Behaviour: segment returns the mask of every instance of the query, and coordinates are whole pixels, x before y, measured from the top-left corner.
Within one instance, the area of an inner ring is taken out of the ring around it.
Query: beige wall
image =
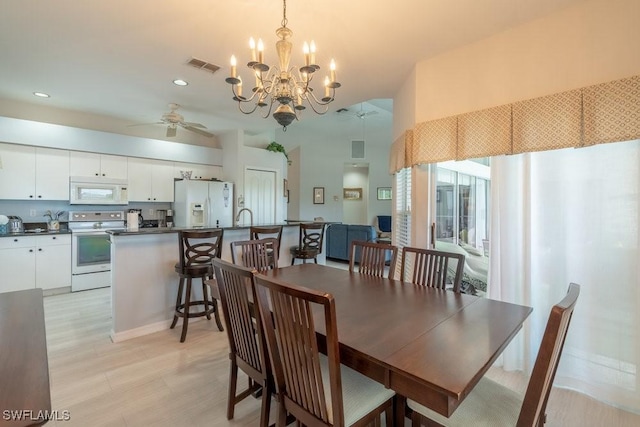
[[[640,26],[637,21],[640,16],[640,0],[593,0],[564,10],[551,16],[537,20],[417,64],[415,70],[415,81],[411,75],[394,100],[396,111],[410,112],[415,107],[415,123],[505,104],[640,74]],[[407,128],[406,117],[394,115],[394,137]],[[413,85],[415,89],[412,95],[410,89]]]

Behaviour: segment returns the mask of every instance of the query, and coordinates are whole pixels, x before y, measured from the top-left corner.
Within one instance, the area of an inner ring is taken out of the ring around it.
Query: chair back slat
[[[344,414],[343,409],[336,321],[334,301],[332,295],[284,283],[268,276],[257,275],[255,278],[260,315],[265,327],[265,334],[269,355],[273,361],[273,367],[278,393],[283,400],[286,410],[306,425],[315,425],[319,419],[325,425],[344,425]],[[327,343],[327,356],[330,381],[329,387],[330,395],[325,395],[314,321],[314,305],[323,310]]]
[[[262,273],[268,270],[277,268],[278,262],[278,241],[274,238],[266,238],[266,239],[239,241],[235,241],[230,244],[233,264],[242,265],[248,268],[252,268]]]
[[[254,297],[253,270],[231,264],[225,261],[216,259],[213,264],[219,290],[229,343],[231,355],[243,361],[247,366],[242,365],[243,369],[249,368],[253,369],[253,378],[259,377],[266,378],[268,368],[266,346],[264,342],[261,324],[255,321],[253,314],[251,301]]]
[[[442,289],[446,289],[450,277],[454,292],[460,292],[465,258],[462,254],[433,250],[410,247],[404,247],[402,252],[401,263],[401,280],[408,281],[418,285],[432,287]],[[454,268],[455,263],[455,272],[452,274],[449,270]],[[409,273],[405,270],[411,270]]]
[[[516,427],[535,426],[543,425],[546,407],[561,355],[572,316],[580,291],[580,286],[572,282],[565,297],[559,303],[552,307],[543,337],[525,395]]]
[[[385,268],[389,267],[389,278],[393,278],[397,256],[397,247],[393,245],[372,242],[356,241],[352,241],[350,251],[349,271],[354,272],[356,271],[362,274],[384,277]],[[390,260],[388,266],[386,260],[389,255]]]

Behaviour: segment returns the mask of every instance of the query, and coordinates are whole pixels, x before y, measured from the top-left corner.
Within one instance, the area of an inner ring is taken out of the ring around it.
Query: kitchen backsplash
[[[57,211],[65,211],[65,214],[59,219],[63,222],[68,221],[68,211],[88,211],[92,210],[115,211],[127,211],[130,209],[141,209],[144,220],[152,220],[157,219],[156,212],[159,209],[171,209],[171,203],[130,203],[125,206],[83,205],[70,205],[65,201],[46,201],[0,200],[0,214],[9,216],[13,215],[21,217],[24,223],[39,223],[48,221],[44,216],[46,210]],[[151,209],[154,214],[149,214]]]

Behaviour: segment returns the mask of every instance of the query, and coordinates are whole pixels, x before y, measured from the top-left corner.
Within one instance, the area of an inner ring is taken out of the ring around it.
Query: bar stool
[[[322,249],[325,223],[301,223],[299,231],[299,245],[290,248],[290,252],[292,260],[290,265],[294,265],[295,259],[301,259],[304,264],[306,259],[313,259],[317,265],[317,256],[322,253]]]
[[[268,238],[276,238],[278,246],[278,250],[277,257],[275,257],[275,261],[280,258],[281,239],[282,235],[283,228],[280,224],[280,226],[250,226],[250,240],[258,240]],[[273,252],[273,248],[269,248],[268,251],[269,253]],[[277,260],[276,264],[275,268],[277,268]],[[274,258],[272,255],[270,258]]]
[[[216,296],[207,292],[205,281],[214,277],[212,262],[213,258],[220,258],[222,250],[223,229],[211,229],[213,230],[179,231],[179,261],[174,267],[179,276],[179,285],[173,322],[169,328],[173,329],[176,325],[179,317],[183,317],[183,324],[180,342],[185,342],[189,318],[206,316],[210,321],[213,312],[219,330],[223,332],[223,327],[219,316]],[[191,300],[192,280],[199,278],[202,282],[203,299]],[[203,305],[203,309],[196,311],[191,311],[191,306]]]

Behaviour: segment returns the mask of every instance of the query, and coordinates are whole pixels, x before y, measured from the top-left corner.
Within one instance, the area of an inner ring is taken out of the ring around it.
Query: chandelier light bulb
[[[334,60],[332,59],[330,64],[330,68],[331,78],[330,80],[332,83],[336,81],[336,65]]]
[[[231,70],[231,76],[232,78],[236,78],[237,76],[237,61],[235,56],[233,55],[232,55],[230,60]]]
[[[310,64],[313,65],[315,64],[315,60],[316,46],[314,41],[312,40],[310,44]]]
[[[309,46],[307,42],[304,42],[303,47],[304,58],[305,66],[309,66],[310,64],[310,51]]]
[[[329,98],[330,91],[329,84],[330,86],[330,81],[328,76],[326,76],[325,79],[324,83],[325,91],[325,98]]]
[[[256,61],[256,45],[255,41],[252,36],[249,41],[249,44],[251,52],[251,61],[254,62]]]
[[[264,45],[262,40],[260,39],[259,38],[257,47],[258,51],[258,62],[262,64],[264,63]]]

